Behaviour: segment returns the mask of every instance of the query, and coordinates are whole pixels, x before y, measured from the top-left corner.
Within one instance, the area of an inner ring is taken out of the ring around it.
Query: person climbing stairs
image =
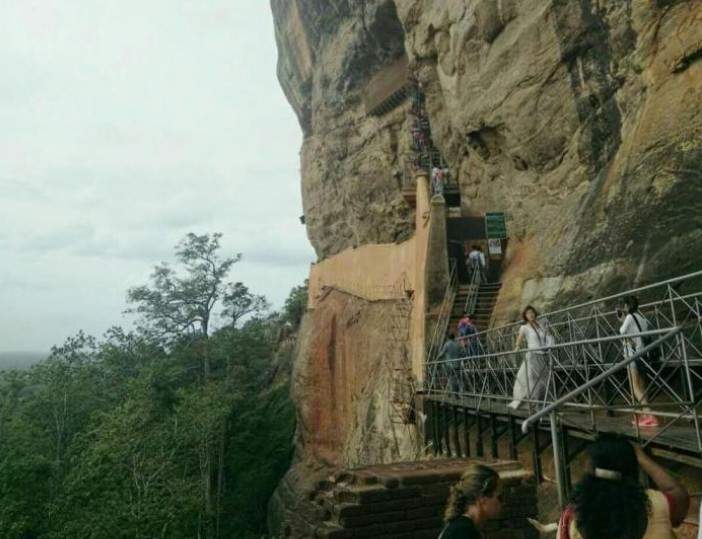
[[[463,284],[459,285],[454,302],[448,329],[455,332],[459,321],[467,310],[475,327],[479,332],[488,329],[496,301],[502,284],[498,282],[496,283],[488,283],[480,284],[475,290],[475,285],[467,284]]]

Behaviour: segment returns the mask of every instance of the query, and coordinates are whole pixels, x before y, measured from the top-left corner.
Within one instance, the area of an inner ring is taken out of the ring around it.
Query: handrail
[[[682,331],[683,327],[681,325],[674,328],[653,342],[649,344],[631,356],[617,363],[609,369],[596,376],[581,386],[543,408],[543,409],[529,417],[522,423],[522,432],[526,433],[531,425],[538,421],[545,416],[553,412],[559,407],[577,397],[598,383],[625,368],[630,364],[646,354],[653,349],[659,346]]]
[[[473,269],[469,283],[470,287],[471,287],[468,292],[464,306],[463,313],[473,314],[476,305],[478,288],[480,283],[480,267],[476,264]]]
[[[440,364],[456,362],[467,359],[476,360],[493,358],[503,356],[509,356],[521,353],[532,352],[546,352],[554,350],[583,345],[628,339],[632,337],[642,337],[662,335],[677,328],[664,328],[662,329],[649,330],[632,334],[619,334],[590,339],[585,339],[553,344],[548,346],[514,350],[510,350],[481,354],[463,356],[458,358],[433,361],[427,361],[427,364]]]
[[[572,306],[541,314],[539,317],[548,318],[565,313],[604,303],[629,295],[635,295],[643,291],[677,283],[698,277],[702,277],[702,270],[654,283],[601,298],[599,298]],[[479,333],[480,336],[486,336],[491,333],[499,331],[503,331],[509,328],[519,326],[522,321],[518,321],[509,324],[489,329]],[[648,305],[643,304],[638,307],[642,309]]]
[[[426,363],[431,363],[433,357],[437,355],[445,335],[453,305],[456,290],[457,280],[457,274],[455,261],[451,258],[450,267],[449,278],[443,300],[439,310],[439,314],[432,335],[427,352]]]

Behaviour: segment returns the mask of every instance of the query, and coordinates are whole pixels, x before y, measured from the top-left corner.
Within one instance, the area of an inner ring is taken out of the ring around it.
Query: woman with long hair
[[[540,400],[546,395],[548,371],[547,352],[544,348],[553,345],[554,341],[546,322],[538,320],[538,313],[534,307],[527,305],[522,313],[523,324],[519,330],[515,345],[515,352],[518,352],[523,341],[526,340],[527,348],[525,359],[521,364],[516,376],[513,389],[513,399],[507,407],[517,410],[521,405],[523,400]]]
[[[591,469],[575,487],[569,505],[561,515],[557,539],[674,539],[672,528],[680,525],[688,512],[689,496],[685,488],[656,463],[638,446],[634,446],[622,436],[611,434],[603,434],[587,449],[590,459]],[[644,489],[639,482],[640,469],[649,475],[658,490]]]
[[[617,309],[617,317],[621,323],[620,334],[625,336],[623,342],[624,356],[628,359],[644,347],[643,338],[637,335],[650,329],[647,319],[640,313],[638,299],[634,296],[626,296]],[[650,410],[646,396],[646,384],[643,374],[640,370],[638,360],[629,364],[627,370],[632,392],[637,401],[643,406],[643,414],[635,416],[634,423],[641,427],[657,427],[659,423],[657,418],[650,414]]]
[[[479,530],[488,520],[495,517],[500,513],[502,501],[498,474],[493,468],[479,464],[473,464],[464,473],[459,481],[451,488],[445,512],[445,526],[438,539],[480,539],[481,535]]]

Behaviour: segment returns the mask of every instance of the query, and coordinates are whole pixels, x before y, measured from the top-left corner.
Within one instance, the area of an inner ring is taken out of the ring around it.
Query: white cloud
[[[275,78],[276,50],[269,4],[260,0],[165,1],[107,0],[100,2],[70,2],[66,0],[26,0],[0,3],[0,124],[0,307],[0,350],[44,350],[81,328],[98,335],[112,324],[125,322],[121,316],[126,288],[146,281],[153,265],[171,257],[173,245],[187,232],[223,232],[226,250],[245,254],[233,276],[280,305],[291,287],[305,279],[313,254],[298,219],[301,209],[298,170],[299,128]]]

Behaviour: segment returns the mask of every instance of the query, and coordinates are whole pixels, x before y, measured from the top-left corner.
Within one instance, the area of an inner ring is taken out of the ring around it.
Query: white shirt
[[[632,335],[631,339],[624,344],[631,350],[631,342],[633,342],[633,349],[637,351],[644,347],[642,338],[634,335],[638,335],[640,333],[639,328],[636,324],[637,320],[642,332],[648,331],[648,321],[639,313],[635,313],[636,319],[634,321],[634,314],[627,314],[620,328],[620,335]]]
[[[538,328],[534,328],[531,324],[526,323],[521,326],[519,330],[519,334],[526,339],[528,350],[542,348],[546,346],[550,346],[554,344],[554,340],[547,328],[548,324],[546,320],[539,320],[538,323],[539,324]]]
[[[481,267],[485,267],[485,258],[483,253],[477,250],[472,250],[469,254],[469,260],[474,264],[480,264]]]

